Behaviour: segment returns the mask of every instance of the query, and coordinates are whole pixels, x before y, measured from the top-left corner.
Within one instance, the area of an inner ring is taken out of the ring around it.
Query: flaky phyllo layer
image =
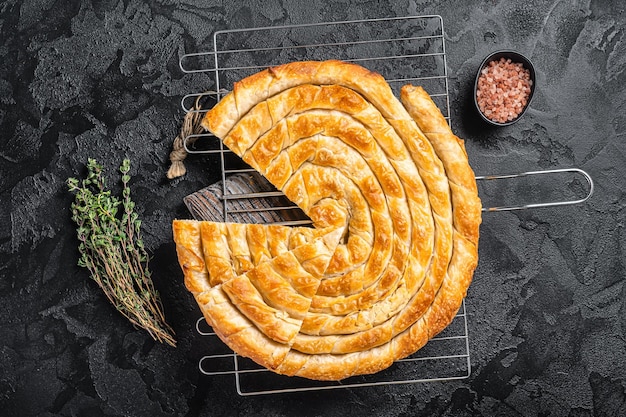
[[[311,218],[314,229],[273,225],[247,225],[175,220],[173,228],[179,259],[187,285],[216,334],[235,351],[276,372],[323,380],[337,380],[356,375],[373,373],[389,367],[394,361],[411,355],[450,323],[461,305],[476,266],[481,207],[474,176],[462,141],[453,134],[442,114],[422,87],[404,86],[398,101],[383,77],[354,64],[337,61],[296,62],[265,70],[236,83],[232,92],[207,113],[202,125],[222,140],[226,146],[263,175]]]

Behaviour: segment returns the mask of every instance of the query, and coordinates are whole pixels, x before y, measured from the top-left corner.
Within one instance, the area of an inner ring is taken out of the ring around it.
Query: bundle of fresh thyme
[[[134,210],[135,205],[130,196],[130,161],[126,158],[120,167],[123,188],[121,199],[113,195],[107,189],[101,166],[95,159],[89,159],[87,165],[88,173],[86,179],[68,178],[67,183],[69,191],[75,194],[75,199],[71,206],[73,221],[77,224],[80,258],[77,265],[88,268],[92,277],[102,289],[111,303],[127,318],[135,325],[148,331],[154,339],[175,346],[175,341],[171,327],[166,323],[158,293],[153,286],[148,265],[148,256],[140,236],[141,222]]]

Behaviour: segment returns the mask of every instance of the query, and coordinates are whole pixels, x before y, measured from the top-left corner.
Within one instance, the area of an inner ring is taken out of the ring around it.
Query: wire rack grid
[[[316,60],[337,59],[357,63],[384,76],[396,94],[402,85],[409,83],[418,84],[426,89],[450,124],[450,111],[443,21],[439,15],[359,20],[218,31],[213,36],[214,51],[185,54],[180,59],[181,70],[186,73],[206,73],[213,84],[213,91],[190,93],[183,98],[181,104],[184,111],[205,111],[194,107],[193,103],[201,99],[216,102],[231,89],[234,82],[265,68],[297,60]],[[341,388],[454,380],[467,378],[471,372],[466,308],[464,303],[450,326],[414,355],[395,363],[388,369],[373,375],[360,376],[337,382],[320,382],[277,375],[234,353],[221,343],[201,317],[197,323],[198,333],[208,337],[207,348],[209,352],[199,362],[200,372],[216,377],[234,377],[237,391],[240,395],[253,395]],[[222,194],[224,219],[229,220],[237,214],[231,203],[243,199],[258,199],[282,196],[278,191],[232,194],[225,186],[228,176],[254,172],[218,140],[208,133],[185,137],[185,149],[192,154],[212,154],[220,160],[223,187]],[[271,208],[259,209],[286,211],[298,209],[285,200],[285,204],[276,204]],[[308,220],[290,220],[287,224],[301,224]]]

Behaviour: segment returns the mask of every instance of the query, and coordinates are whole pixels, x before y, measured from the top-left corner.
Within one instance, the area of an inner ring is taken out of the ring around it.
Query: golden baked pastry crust
[[[290,345],[301,327],[303,319],[310,306],[311,299],[343,234],[343,228],[316,230],[308,228],[292,228],[276,225],[247,225],[187,220],[174,220],[173,225],[173,236],[177,247],[179,262],[185,274],[186,282],[209,323],[220,338],[235,350],[270,368],[276,367],[275,361],[280,352],[287,353],[284,347]],[[266,251],[272,247],[278,248],[274,257],[262,260],[256,265],[240,262],[242,257],[248,257],[259,245],[259,241],[254,241],[245,236],[257,238],[260,234],[266,235],[266,246],[259,251]],[[216,272],[223,275],[212,279],[208,276]],[[212,269],[211,264],[220,264],[219,269]],[[215,244],[216,237],[220,237],[221,245]],[[206,282],[213,282],[209,287],[202,286]],[[285,239],[284,245],[280,245],[278,239]],[[225,253],[224,263],[220,262]]]
[[[301,236],[299,246],[270,251],[260,230],[241,232],[249,226],[207,225],[188,231],[175,222],[174,234],[186,282],[217,334],[238,353],[249,357],[276,372],[316,379],[341,379],[354,375],[376,372],[415,352],[450,323],[461,304],[476,266],[480,207],[474,178],[462,141],[456,137],[427,93],[419,87],[404,86],[399,101],[381,76],[356,65],[338,61],[292,63],[262,71],[235,84],[233,91],[208,112],[202,124],[300,207],[327,236],[342,234],[341,242],[326,259],[318,263],[307,291],[298,292],[299,284],[288,279],[272,279],[273,274],[298,276],[305,260],[294,255],[294,251],[318,241],[315,236]],[[255,350],[248,338],[279,343],[282,349]],[[283,291],[278,298],[275,293],[278,287]]]

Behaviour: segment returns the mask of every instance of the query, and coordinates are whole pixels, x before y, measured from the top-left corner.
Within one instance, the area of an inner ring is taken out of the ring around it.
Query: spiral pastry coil
[[[476,267],[481,208],[475,178],[462,141],[453,134],[440,111],[422,87],[403,86],[398,100],[383,77],[358,65],[339,61],[306,61],[270,68],[242,80],[204,117],[203,126],[272,183],[311,218],[314,228],[175,220],[172,229],[185,282],[216,334],[235,351],[278,373],[320,380],[339,380],[355,375],[375,373],[388,367],[395,361],[413,354],[449,324],[460,307]]]

